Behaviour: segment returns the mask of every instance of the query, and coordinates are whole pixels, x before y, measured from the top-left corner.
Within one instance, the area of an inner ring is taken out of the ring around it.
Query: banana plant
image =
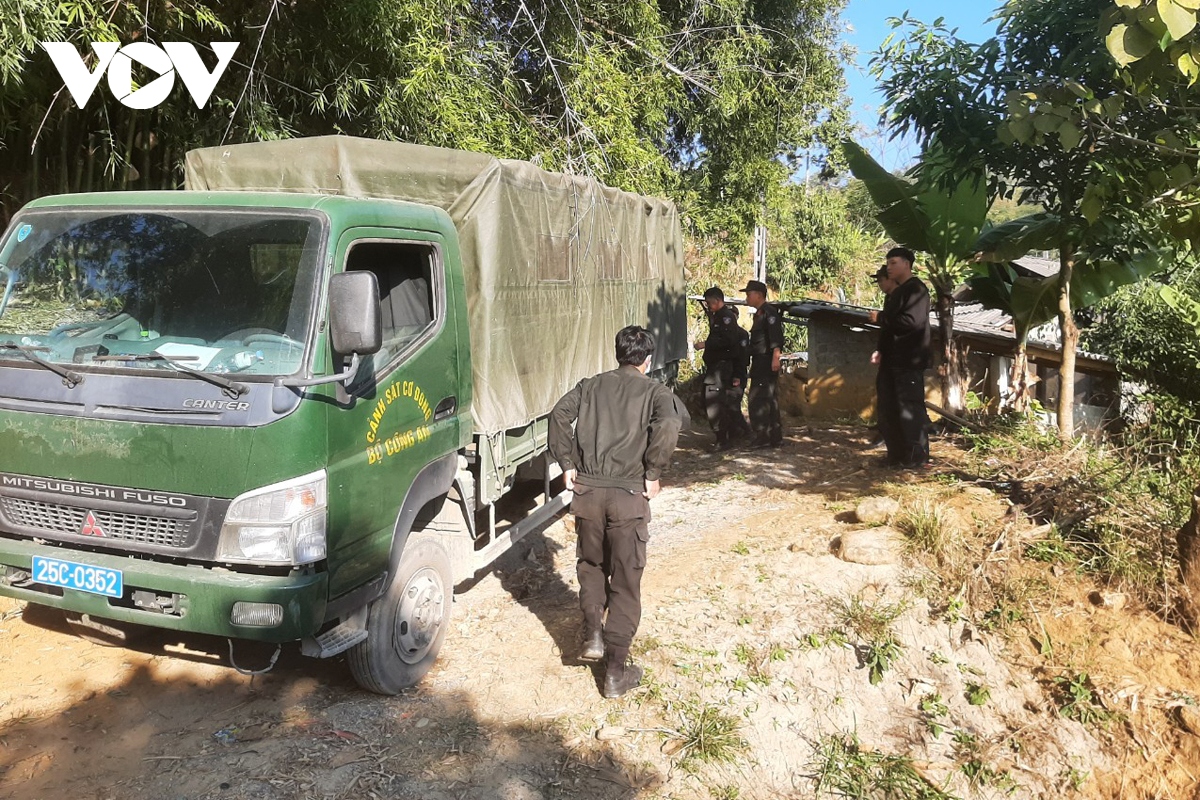
[[[951,411],[961,411],[964,399],[961,353],[953,337],[953,292],[969,272],[980,230],[984,226],[990,205],[983,175],[969,175],[950,182],[942,180],[914,180],[888,172],[854,141],[845,141],[842,147],[850,170],[863,184],[880,210],[877,218],[891,239],[922,254],[925,268],[936,295],[936,308],[942,344],[942,360],[939,370],[943,401]],[[917,174],[938,175],[937,153],[927,151]]]
[[[1011,405],[1014,410],[1024,412],[1028,407],[1028,368],[1027,347],[1029,331],[1055,318],[1058,312],[1058,274],[1042,278],[1020,276],[1009,264],[1032,251],[1054,248],[1063,236],[1062,222],[1057,215],[1043,212],[1026,216],[985,230],[978,239],[975,274],[967,281],[977,298],[987,307],[1001,310],[1012,316],[1017,340],[1011,383],[1014,389]],[[1086,308],[1116,292],[1120,287],[1134,283],[1162,271],[1174,255],[1173,250],[1161,249],[1145,249],[1125,259],[1080,259],[1071,273],[1070,295],[1074,308]]]

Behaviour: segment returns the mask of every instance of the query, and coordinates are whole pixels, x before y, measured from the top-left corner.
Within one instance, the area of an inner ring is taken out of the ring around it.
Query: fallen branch
[[[968,429],[976,433],[981,433],[985,430],[983,427],[954,414],[939,406],[927,400],[925,404],[927,408],[935,412],[941,416],[960,426]]]

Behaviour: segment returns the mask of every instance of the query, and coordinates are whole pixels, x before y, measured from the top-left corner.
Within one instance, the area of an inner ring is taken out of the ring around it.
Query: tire
[[[439,544],[427,540],[407,543],[386,593],[371,604],[367,621],[368,638],[348,652],[348,661],[355,680],[363,689],[383,695],[394,695],[417,684],[429,671],[436,659],[449,626],[452,598],[452,584],[449,557]]]

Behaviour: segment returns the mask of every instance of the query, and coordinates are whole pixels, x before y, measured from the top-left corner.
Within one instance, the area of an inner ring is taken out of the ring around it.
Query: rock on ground
[[[869,525],[881,525],[887,523],[891,515],[899,511],[899,503],[894,499],[886,497],[868,497],[861,501],[856,508],[855,513],[856,518],[859,523]]]
[[[842,535],[835,548],[838,555],[844,561],[867,565],[884,565],[900,563],[904,538],[898,531],[888,527],[878,527],[869,529],[848,532]]]

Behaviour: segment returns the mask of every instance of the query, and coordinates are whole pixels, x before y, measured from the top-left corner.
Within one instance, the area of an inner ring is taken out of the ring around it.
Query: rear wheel
[[[449,622],[452,598],[451,570],[448,556],[440,545],[431,541],[418,541],[406,546],[387,592],[372,603],[367,620],[368,638],[349,651],[349,664],[356,681],[367,690],[386,695],[393,695],[418,683],[433,665],[445,637]]]

